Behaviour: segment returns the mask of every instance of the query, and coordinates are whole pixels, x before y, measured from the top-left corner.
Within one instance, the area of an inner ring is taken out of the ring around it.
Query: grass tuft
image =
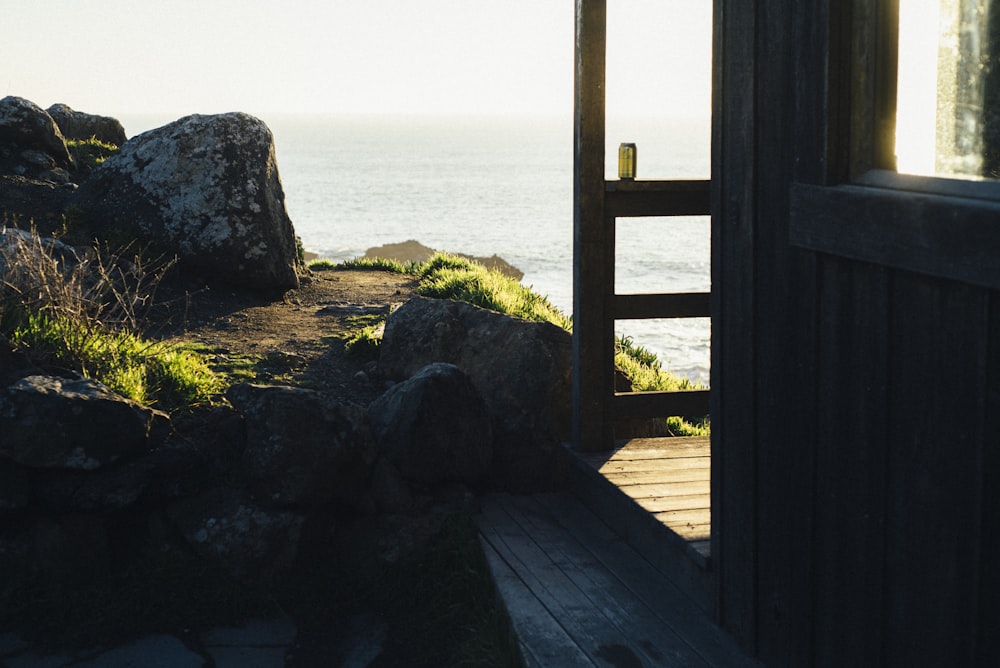
[[[403,263],[377,258],[356,258],[335,267],[380,270],[414,275],[420,280],[416,293],[428,297],[461,301],[501,313],[534,321],[550,322],[568,331],[572,330],[572,320],[550,303],[548,299],[517,281],[496,271],[488,269],[474,260],[439,252],[424,263]],[[635,391],[678,391],[703,389],[702,385],[663,369],[661,362],[656,355],[627,337],[615,337],[615,363],[629,379]],[[699,436],[710,434],[710,422],[707,416],[667,418],[668,430],[677,436]],[[369,360],[377,358],[381,334],[377,329],[365,328],[349,339],[347,345]]]
[[[117,145],[103,142],[92,137],[84,140],[68,139],[66,145],[77,166],[87,171],[91,171],[100,165],[109,157],[117,153],[119,149]]]
[[[396,260],[376,257],[375,258],[361,257],[349,259],[335,266],[336,269],[343,270],[384,271],[392,273],[412,275],[416,275],[419,271],[421,264],[413,261],[404,263]]]
[[[125,397],[169,411],[193,408],[210,402],[222,390],[221,382],[197,353],[146,340],[139,333],[147,309],[151,306],[154,293],[170,262],[149,269],[139,255],[104,254],[97,248],[82,258],[36,235],[13,237],[0,250],[0,335],[13,350],[23,354],[43,369],[72,370],[99,381]]]
[[[567,330],[571,330],[571,321],[544,297],[518,281],[486,267],[474,261],[439,252],[419,269],[420,284],[416,293],[428,297],[458,300],[501,313],[534,321],[549,322]]]

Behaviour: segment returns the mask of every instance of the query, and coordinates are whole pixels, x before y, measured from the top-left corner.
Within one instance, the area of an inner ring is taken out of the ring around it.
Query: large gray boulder
[[[117,395],[105,386],[91,379],[70,380],[46,376],[30,376],[20,380],[0,393],[0,455],[26,467],[95,470],[125,459],[136,456],[162,444],[171,431],[168,415]]]
[[[426,484],[449,482],[476,483],[486,474],[492,462],[493,436],[489,411],[479,392],[465,373],[452,364],[437,363],[426,366],[406,381],[394,386],[370,405],[369,412],[373,432],[380,449],[397,468],[405,479]]]
[[[0,176],[26,178],[30,183],[68,184],[71,179],[70,172],[75,166],[59,128],[48,113],[30,101],[9,95],[0,100]],[[20,182],[10,182],[0,189],[0,212],[28,217],[32,217],[38,207],[32,204],[23,207],[18,199],[24,195],[25,189]]]
[[[38,161],[43,159],[32,154],[25,156],[26,152],[34,152],[42,155],[55,166],[68,169],[74,165],[60,129],[50,115],[31,101],[15,96],[8,96],[0,99],[0,157],[16,159],[20,155],[20,159],[36,166],[42,166]]]
[[[263,290],[283,290],[297,287],[299,262],[294,230],[286,211],[271,132],[263,122],[242,112],[216,115],[192,115],[132,138],[92,173],[71,200],[94,236],[115,242],[139,241],[169,255],[177,255],[182,268],[213,284],[226,284]]]
[[[406,379],[428,364],[439,362],[453,364],[467,374],[487,405],[493,420],[495,442],[494,471],[504,485],[515,488],[541,488],[551,485],[558,447],[570,437],[571,335],[555,325],[518,319],[455,301],[414,297],[388,316],[380,353],[379,370],[389,378]]]
[[[125,130],[119,120],[111,117],[91,114],[75,110],[63,103],[58,103],[49,107],[46,111],[51,116],[66,139],[86,140],[94,138],[102,142],[119,146],[123,145],[126,140]]]
[[[366,491],[376,459],[376,451],[362,407],[329,401],[316,391],[294,387],[239,384],[225,393],[230,402],[245,418],[247,439],[243,459],[251,487],[269,505],[281,507],[317,507],[336,500],[349,505],[356,504]]]

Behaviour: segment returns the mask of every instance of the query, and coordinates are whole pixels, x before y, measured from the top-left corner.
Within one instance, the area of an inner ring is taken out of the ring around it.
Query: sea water
[[[274,133],[278,165],[290,217],[306,250],[335,261],[361,255],[370,247],[413,239],[437,249],[480,256],[499,255],[525,273],[523,281],[569,315],[572,311],[573,215],[573,131],[569,119],[294,116],[262,117]],[[616,226],[616,292],[625,293],[708,291],[710,284],[710,235],[708,217],[620,219]],[[709,128],[707,120],[642,120],[608,121],[607,178],[616,178],[617,145],[625,141],[638,144],[638,178],[709,178]],[[700,382],[708,383],[710,326],[708,318],[676,320],[619,321],[615,329],[657,354],[669,370]],[[129,135],[156,125],[151,119],[137,120],[132,128],[124,119]]]

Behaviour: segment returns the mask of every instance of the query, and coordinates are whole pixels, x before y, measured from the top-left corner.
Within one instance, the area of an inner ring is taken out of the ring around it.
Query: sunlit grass
[[[67,139],[66,145],[77,166],[90,170],[95,168],[101,164],[109,157],[117,153],[119,149],[117,145],[106,143],[93,137],[85,140]]]
[[[104,255],[96,248],[88,254],[64,256],[68,251],[36,235],[11,235],[11,240],[0,252],[0,339],[41,369],[77,372],[102,383],[123,396],[168,411],[192,408],[212,402],[223,386],[199,354],[154,341],[145,340],[139,333],[142,310],[148,307],[164,270],[147,270],[140,256]]]
[[[98,322],[72,318],[64,314],[50,315],[44,312],[28,312],[6,335],[14,350],[30,356],[37,364],[79,371],[83,376],[97,380],[124,397],[169,411],[207,404],[222,390],[221,383],[200,355],[159,342],[150,342],[131,331],[110,329]]]
[[[518,281],[471,260],[445,253],[438,253],[425,263],[404,263],[376,258],[362,258],[348,261],[335,267],[389,271],[416,276],[419,281],[416,293],[428,297],[461,301],[497,312],[534,321],[552,323],[568,331],[572,331],[572,320],[551,304],[548,299]],[[617,337],[615,344],[615,364],[631,382],[634,391],[680,391],[705,389],[703,385],[665,370],[657,356],[628,337]],[[667,417],[669,433],[680,436],[702,436],[710,433],[710,420],[706,417]],[[368,327],[352,336],[347,345],[369,360],[377,357],[381,334],[379,328]]]

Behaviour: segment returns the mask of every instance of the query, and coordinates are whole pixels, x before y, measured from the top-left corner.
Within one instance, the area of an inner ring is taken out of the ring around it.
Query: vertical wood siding
[[[834,105],[821,94],[832,77],[825,59],[826,39],[843,39],[836,29],[824,30],[827,3],[800,3],[790,0],[720,1],[716,2],[713,176],[713,513],[721,624],[771,666],[906,665],[997,665],[1000,628],[1000,322],[998,294],[988,289],[801,249],[789,243],[789,187],[793,181],[822,183],[833,170],[825,161],[826,144],[835,134],[826,116]]]

